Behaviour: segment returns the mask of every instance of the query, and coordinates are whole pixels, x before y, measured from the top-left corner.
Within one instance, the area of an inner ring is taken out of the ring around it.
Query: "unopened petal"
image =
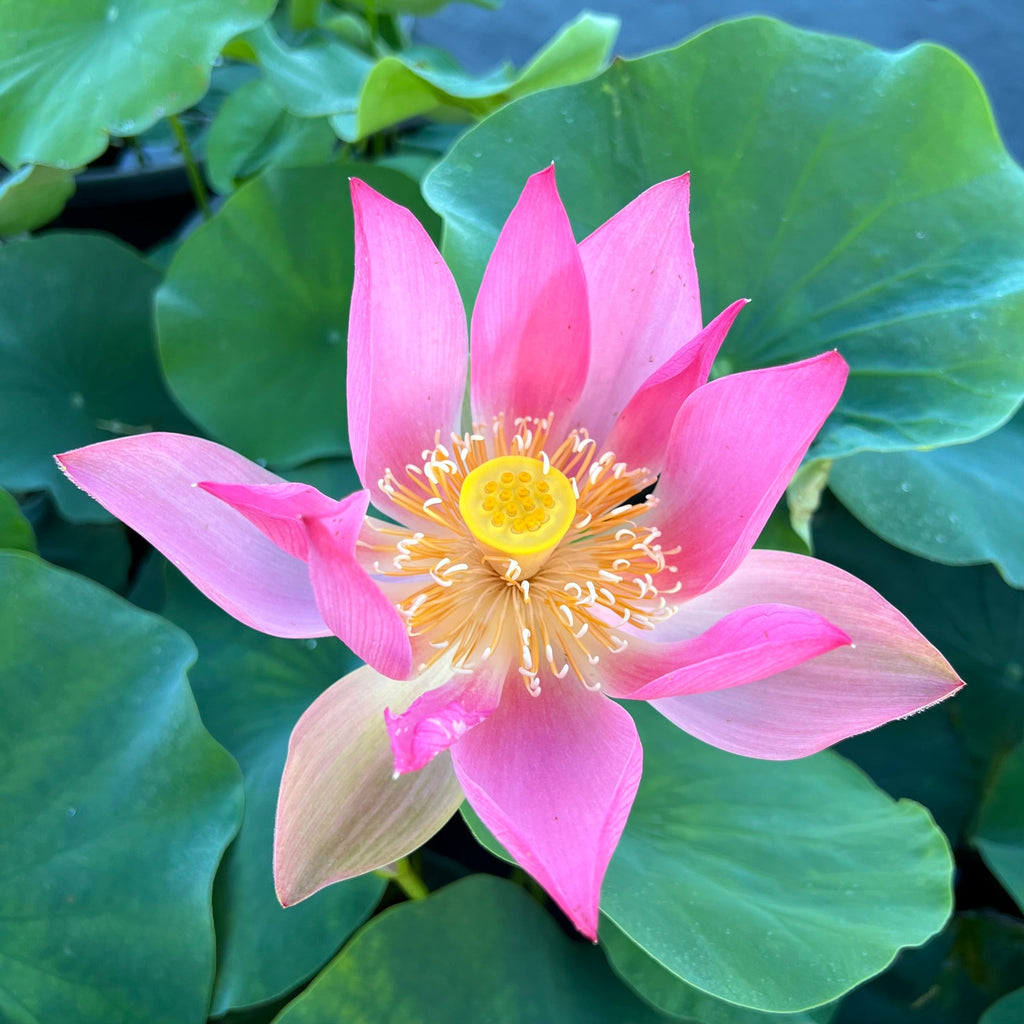
[[[596,939],[601,884],[634,800],[642,769],[642,751],[633,721],[624,709],[598,693],[541,676],[541,695],[532,697],[519,679],[509,680],[498,712],[465,735],[452,749],[454,768],[468,800],[487,826],[516,859],[543,886],[585,936]]]
[[[662,471],[675,419],[682,404],[696,388],[706,383],[712,364],[734,320],[748,300],[740,299],[733,303],[649,376],[630,399],[603,446],[632,468],[646,467],[656,474]]]
[[[604,440],[631,397],[656,368],[661,366],[685,343],[702,331],[699,291],[689,224],[689,174],[685,174],[649,188],[584,240],[579,247],[587,283],[591,328],[590,366],[585,389],[576,413],[576,421],[594,437],[601,449],[609,447]]]
[[[603,686],[612,697],[646,700],[724,689],[765,678],[851,642],[847,634],[813,611],[783,604],[762,604],[735,610],[695,637],[668,642],[657,642],[657,629],[650,640],[645,633],[630,638],[627,651],[608,661]]]
[[[283,550],[229,506],[197,486],[200,481],[214,479],[248,485],[281,485],[285,481],[225,447],[196,437],[164,433],[151,433],[120,438],[64,453],[56,458],[70,479],[158,549],[216,604],[245,624],[268,634],[284,637],[310,637],[328,635],[331,631],[319,612],[305,563]]]
[[[416,699],[425,687],[440,685],[444,679],[429,676],[407,681],[393,681],[365,666],[349,674],[325,691],[302,716],[292,733],[279,796],[274,842],[274,877],[279,900],[288,907],[331,883],[380,868],[414,851],[442,827],[464,799],[445,753],[419,771],[394,779],[392,754],[383,717],[385,705],[402,705]]]
[[[725,615],[756,600],[783,602],[814,609],[849,635],[853,642],[757,682],[726,689],[653,701],[653,706],[682,728],[710,744],[739,754],[766,759],[787,759],[809,755],[847,737],[926,708],[954,693],[962,684],[951,666],[902,614],[866,584],[838,568],[815,559],[788,553],[754,550],[726,583],[685,605],[666,626],[689,631],[705,629]]]
[[[557,422],[567,423],[587,378],[590,326],[585,278],[575,239],[556,187],[553,166],[531,177],[503,228],[486,269],[473,312],[471,331],[471,396],[474,421],[487,423],[501,413],[510,425],[519,416],[543,417],[553,411]]]
[[[663,469],[655,494],[660,505],[652,517],[663,533],[665,547],[681,546],[668,560],[678,571],[682,599],[699,594],[726,580],[750,550],[808,448],[838,400],[849,368],[836,351],[803,362],[726,376],[697,389],[685,402],[674,422]]]
[[[353,460],[364,486],[372,492],[374,503],[401,518],[377,484],[388,468],[401,477],[407,464],[422,464],[421,453],[439,431],[442,439],[459,432],[468,357],[466,313],[452,276],[426,231],[409,211],[391,202],[357,179],[352,181],[352,195],[355,217],[355,273],[349,323],[347,389],[350,436]]]

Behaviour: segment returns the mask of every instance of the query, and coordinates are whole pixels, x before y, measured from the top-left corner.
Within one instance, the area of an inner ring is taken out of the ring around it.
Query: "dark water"
[[[619,16],[623,22],[615,52],[628,57],[670,46],[712,23],[746,14],[767,14],[805,28],[857,37],[886,49],[900,49],[921,40],[935,41],[957,52],[975,70],[988,92],[1004,142],[1019,162],[1024,162],[1024,0],[779,0],[758,3],[752,0],[600,0],[591,9]],[[469,70],[484,71],[505,58],[520,66],[584,5],[578,0],[507,0],[498,12],[457,3],[433,17],[419,20],[417,38],[452,51]]]

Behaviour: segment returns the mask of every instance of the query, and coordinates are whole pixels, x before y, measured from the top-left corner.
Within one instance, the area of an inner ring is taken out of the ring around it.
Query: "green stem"
[[[383,13],[378,15],[378,29],[380,37],[392,50],[403,50],[408,48],[409,44],[408,36],[403,30],[399,21],[394,15]]]
[[[414,869],[408,857],[401,859],[394,864],[392,871],[382,872],[400,888],[408,899],[413,901],[424,899],[429,896],[429,891],[425,884]]]
[[[366,19],[371,35],[372,41],[376,44],[380,37],[380,29],[377,9],[376,6],[376,0],[366,0],[366,9],[365,13]]]
[[[174,133],[178,148],[184,160],[190,185],[196,204],[204,219],[209,220],[211,213],[208,195],[199,166],[187,138],[183,127],[177,115],[170,115],[168,119]]]

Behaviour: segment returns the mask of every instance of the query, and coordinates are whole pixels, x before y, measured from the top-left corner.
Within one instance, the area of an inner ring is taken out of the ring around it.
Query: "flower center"
[[[528,578],[538,571],[568,531],[576,514],[577,502],[571,485],[565,475],[545,461],[520,455],[508,455],[489,459],[468,473],[462,484],[459,496],[459,508],[464,522],[475,538],[485,547],[499,556],[511,556],[520,564],[522,578]]]
[[[531,693],[539,693],[541,676],[557,680],[573,677],[589,688],[600,686],[601,659],[624,651],[631,638],[672,614],[671,596],[681,589],[665,556],[678,549],[662,549],[658,527],[641,525],[657,498],[636,499],[656,478],[647,468],[629,468],[608,451],[601,453],[583,429],[572,430],[560,441],[551,437],[551,418],[518,418],[510,431],[501,416],[443,444],[439,435],[422,456],[422,465],[406,465],[398,476],[388,468],[379,486],[418,528],[371,521],[359,547],[406,620],[419,672],[446,658],[453,672],[471,673],[484,661],[499,659],[520,675]]]

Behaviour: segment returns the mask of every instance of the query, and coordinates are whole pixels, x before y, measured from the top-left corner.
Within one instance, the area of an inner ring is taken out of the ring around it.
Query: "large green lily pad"
[[[1024,508],[1024,413],[1019,412],[1009,423],[979,441],[932,450],[891,453],[862,453],[835,463],[829,484],[845,505],[860,519],[889,542],[922,557],[947,564],[959,565],[992,562],[1011,585],[1024,588],[1024,547],[1020,542]]]
[[[211,221],[197,229],[178,249],[155,301],[160,354],[171,390],[184,409],[216,439],[250,457],[281,467],[348,452],[345,388],[347,324],[354,263],[353,221],[348,180],[354,175],[414,211],[436,235],[440,225],[421,200],[417,186],[403,175],[366,164],[336,164],[321,167],[273,168],[239,189]]]
[[[637,946],[606,917],[601,924],[601,943],[614,969],[640,994],[652,1005],[675,1018],[707,1024],[828,1024],[834,1012],[834,1003],[793,1014],[765,1013],[720,1000],[686,983]]]
[[[51,500],[44,493],[29,495],[23,502],[22,509],[31,526],[36,538],[38,552],[47,562],[94,580],[110,590],[123,595],[127,589],[132,557],[127,528],[118,521],[95,523],[72,523],[60,516]]]
[[[652,1024],[665,1019],[643,1004],[613,977],[596,949],[569,939],[521,887],[489,875],[473,875],[448,886],[424,900],[398,905],[371,921],[297,999],[275,1018],[275,1024],[379,1024],[382,1020],[394,1024],[478,1024],[483,1021],[519,1024],[546,1022],[587,1022],[591,1024]]]
[[[978,813],[978,819],[973,830],[972,841],[982,855],[994,874],[998,877],[1020,908],[1024,912],[1024,744],[1020,744],[1004,759],[990,785]]]
[[[21,511],[18,504],[10,494],[0,488],[0,549],[9,549],[36,552],[36,543],[34,533],[30,524]]]
[[[519,96],[591,78],[604,67],[618,31],[618,18],[585,12],[568,24],[519,72],[507,64],[481,77],[468,74],[441,50],[418,46],[374,59],[327,32],[307,37],[302,45],[290,46],[265,25],[246,36],[271,86],[287,109],[304,118],[331,114],[331,123],[339,137],[351,143],[417,116],[444,113],[446,117],[481,118]]]
[[[49,490],[66,518],[82,522],[108,522],[111,517],[95,502],[64,478],[53,459],[54,453],[123,435],[158,429],[189,431],[191,426],[168,396],[155,355],[152,327],[152,298],[161,274],[127,246],[101,235],[54,233],[0,247],[0,308],[4,319],[0,331],[0,436],[0,484],[14,491]]]
[[[211,68],[221,49],[232,37],[261,23],[276,6],[272,0],[147,0],[5,0],[3,11],[4,30],[0,35],[0,157],[13,166],[34,162],[67,169],[85,165],[104,151],[109,135],[128,136],[138,135],[162,117],[194,105],[208,89]]]
[[[957,844],[969,823],[997,766],[1024,738],[1024,592],[1008,586],[991,566],[954,567],[928,562],[892,547],[865,529],[833,499],[827,499],[814,521],[817,555],[861,577],[901,610],[941,650],[968,685],[952,699],[927,712],[845,741],[840,750],[857,761],[893,796],[914,798],[926,804]]]
[[[1017,1024],[1024,1015],[1024,987],[1012,992],[1000,999],[990,1007],[980,1019],[978,1024]]]
[[[459,112],[479,119],[512,100],[534,92],[591,78],[605,66],[619,29],[619,18],[585,12],[568,24],[519,72],[506,65],[479,79],[466,73],[445,53],[425,47],[382,58],[369,70],[352,110],[340,112],[331,118],[331,123],[340,138],[354,142],[411,118],[443,111]]]
[[[36,165],[26,165],[0,181],[0,237],[14,235],[33,230],[50,222],[60,213],[68,199],[75,191],[74,176],[68,170]]]
[[[287,167],[326,164],[329,160],[337,140],[326,118],[299,118],[284,109],[266,82],[258,79],[245,83],[226,98],[210,128],[206,144],[207,174],[212,186],[220,193],[230,193],[242,182],[269,166]]]
[[[603,884],[601,909],[623,934],[669,973],[715,998],[770,1012],[795,1012],[828,1003],[887,966],[901,947],[918,945],[940,930],[951,910],[951,856],[947,842],[924,808],[909,801],[894,802],[849,762],[828,751],[796,761],[763,762],[727,754],[686,735],[645,704],[630,704],[644,747],[644,772],[637,798]],[[497,855],[509,857],[466,804],[461,811],[477,837]],[[630,966],[618,968],[629,979]],[[608,948],[613,961],[618,945]]]
[[[302,45],[290,46],[267,24],[247,34],[244,40],[258,62],[266,80],[285,108],[300,117],[315,117],[354,111],[362,83],[374,63],[366,54],[328,32],[318,32],[305,37]]]
[[[909,950],[901,956],[891,970],[843,999],[833,1024],[962,1024],[978,1020],[983,1010],[1018,986],[1024,974],[1024,922],[1006,916],[981,912],[959,913],[944,931],[921,949]]]
[[[741,295],[753,300],[730,334],[719,369],[741,370],[803,358],[837,347],[851,365],[851,379],[815,450],[820,458],[838,458],[861,450],[898,451],[976,439],[1009,417],[1024,392],[1024,274],[1024,173],[1004,151],[979,81],[957,57],[934,45],[920,45],[894,55],[856,41],[806,32],[763,18],[751,18],[715,26],[678,47],[632,61],[618,61],[591,82],[525,98],[495,113],[463,137],[424,183],[426,199],[446,220],[445,252],[467,297],[474,294],[498,232],[529,174],[555,161],[562,195],[577,232],[584,236],[653,183],[690,170],[694,237],[706,320]]]
[[[217,879],[214,895],[218,964],[212,1004],[213,1014],[270,1000],[290,990],[321,967],[372,911],[385,889],[385,880],[371,874],[333,885],[294,907],[282,909],[273,890],[272,843],[277,794],[291,730],[300,715],[325,688],[360,663],[334,638],[304,641],[275,639],[245,627],[213,605],[177,572],[167,566],[165,616],[191,634],[200,655],[189,676],[205,724],[238,761],[245,779],[245,813],[239,835],[228,851]]]
[[[770,1011],[795,1011],[826,1003],[887,966],[901,947],[919,945],[940,929],[951,911],[951,853],[925,808],[909,801],[894,802],[855,767],[831,752],[789,762],[760,762],[724,753],[686,735],[648,706],[632,706],[645,751],[644,779],[627,827],[608,871],[601,909],[638,945],[671,971],[701,990],[739,1004]],[[662,894],[657,902],[644,897],[656,885]]]
[[[214,937],[209,903],[214,872],[242,812],[238,768],[203,728],[184,675],[196,652],[186,636],[163,620],[134,608],[97,585],[20,552],[0,554],[0,591],[18,598],[0,603],[0,675],[4,713],[0,718],[0,810],[5,824],[0,839],[0,1017],[12,1022],[73,1021],[77,1024],[199,1024],[206,1019],[214,966]]]

